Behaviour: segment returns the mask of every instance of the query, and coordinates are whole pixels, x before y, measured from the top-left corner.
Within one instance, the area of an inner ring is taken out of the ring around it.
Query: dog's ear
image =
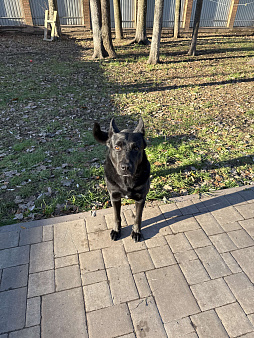
[[[93,131],[93,135],[96,141],[100,142],[98,143],[106,144],[106,140],[107,142],[109,135],[108,137],[108,133],[101,130],[100,126],[96,121],[94,124]]]
[[[145,134],[144,123],[142,118],[140,116],[139,122],[137,126],[134,131],[134,133],[139,133],[143,134],[144,137]]]
[[[111,138],[111,136],[115,133],[119,133],[120,131],[117,126],[114,119],[113,117],[110,123],[109,133],[107,134],[109,134],[109,138]]]

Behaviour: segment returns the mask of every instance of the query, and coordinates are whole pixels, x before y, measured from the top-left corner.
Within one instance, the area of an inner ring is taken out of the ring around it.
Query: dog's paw
[[[132,230],[131,235],[132,238],[135,242],[139,242],[141,239],[141,233],[138,233]]]
[[[115,241],[119,239],[121,235],[121,231],[118,231],[112,230],[110,234],[111,239]]]

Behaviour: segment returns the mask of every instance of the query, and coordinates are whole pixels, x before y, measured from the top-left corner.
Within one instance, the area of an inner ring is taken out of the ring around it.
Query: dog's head
[[[138,165],[142,162],[144,154],[144,150],[146,147],[146,143],[144,137],[144,123],[141,117],[137,126],[133,131],[126,129],[120,131],[116,125],[114,119],[111,120],[109,131],[105,132],[101,131],[100,125],[97,123],[94,124],[93,133],[95,139],[99,142],[107,145],[109,149],[109,155],[110,159],[118,174],[122,176],[134,176],[136,172]]]

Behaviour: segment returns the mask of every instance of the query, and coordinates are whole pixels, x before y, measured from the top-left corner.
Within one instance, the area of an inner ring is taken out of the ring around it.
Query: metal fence
[[[203,5],[200,24],[201,27],[226,27],[231,4],[231,0],[203,0]],[[60,18],[61,25],[84,25],[83,0],[58,0],[58,10]],[[0,25],[5,26],[19,26],[25,24],[20,0],[0,0]],[[245,27],[254,26],[254,0],[239,0],[234,27]],[[123,28],[135,28],[135,0],[120,0],[122,14]],[[45,10],[48,9],[48,0],[29,0],[34,25],[44,25],[44,20]],[[173,27],[174,21],[175,0],[164,0],[163,27]],[[148,0],[147,7],[147,27],[150,28],[153,26],[154,0]],[[191,20],[190,27],[193,27],[195,9],[197,0],[193,1]],[[111,20],[112,26],[114,29],[114,19],[113,0],[110,0],[111,10]],[[182,20],[184,4],[185,0],[181,0],[181,20]]]
[[[247,27],[254,26],[254,4],[253,0],[239,0],[239,4],[237,10],[235,21],[234,23],[234,27]]]
[[[24,24],[23,14],[21,9],[20,2],[19,0],[0,0],[0,25],[9,26],[20,26]]]
[[[228,16],[231,4],[231,0],[203,0],[203,5],[200,20],[200,27],[225,27],[227,26]],[[194,0],[193,3],[191,19],[190,23],[190,27],[193,27],[194,22],[194,18],[196,6],[196,0]]]

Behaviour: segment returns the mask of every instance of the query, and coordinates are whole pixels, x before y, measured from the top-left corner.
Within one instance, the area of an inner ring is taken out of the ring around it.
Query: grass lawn
[[[155,66],[146,64],[149,53],[149,46],[125,46],[132,36],[127,36],[124,42],[115,44],[118,58],[114,60],[92,61],[92,41],[90,32],[80,36],[65,38],[58,42],[44,42],[41,36],[31,36],[5,35],[0,37],[0,123],[0,225],[72,213],[93,208],[104,208],[110,205],[103,177],[103,166],[106,148],[95,143],[91,132],[95,119],[107,130],[111,118],[115,116],[119,128],[134,127],[139,116],[144,118],[148,143],[147,152],[152,171],[149,200],[165,200],[180,195],[209,192],[219,189],[254,183],[254,65],[248,62],[254,57],[254,37],[210,37],[200,36],[198,43],[198,57],[187,57],[189,39],[183,38],[176,41],[164,35],[161,44],[161,63]]]

